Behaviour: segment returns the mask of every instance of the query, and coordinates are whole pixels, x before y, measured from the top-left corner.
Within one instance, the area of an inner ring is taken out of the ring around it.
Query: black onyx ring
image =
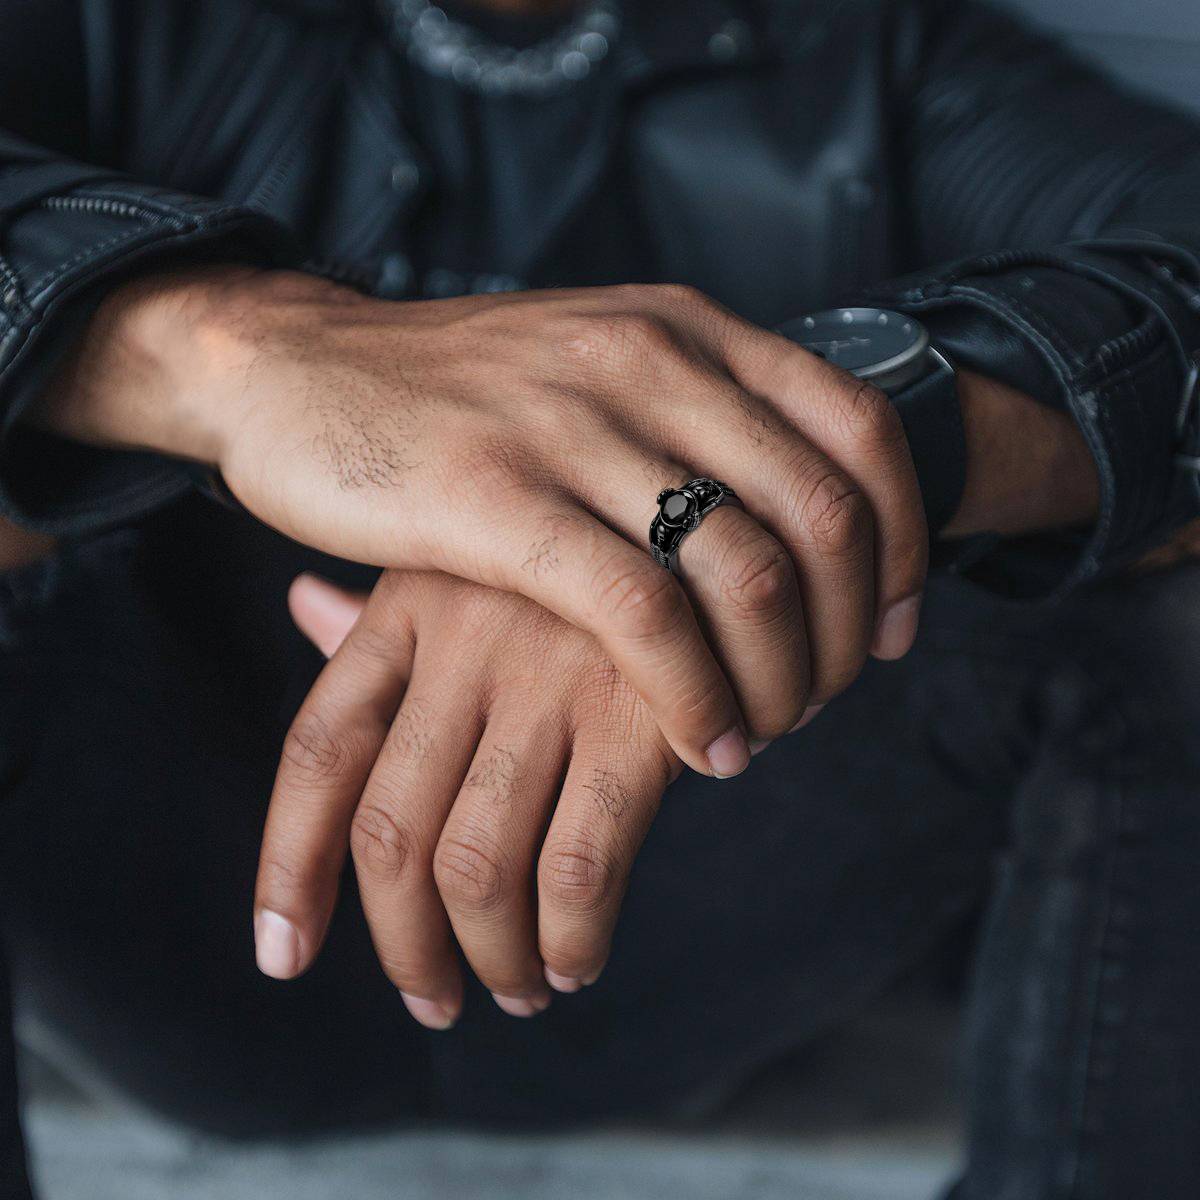
[[[696,478],[678,489],[668,488],[660,492],[657,498],[659,511],[651,523],[649,536],[652,556],[664,567],[676,574],[679,549],[685,537],[699,527],[704,517],[716,509],[726,505],[742,506],[735,492],[725,484],[709,478]]]

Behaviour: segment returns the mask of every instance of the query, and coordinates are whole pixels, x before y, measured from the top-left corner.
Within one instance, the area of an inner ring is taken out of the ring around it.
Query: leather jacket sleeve
[[[0,511],[22,524],[52,532],[79,532],[145,511],[185,491],[190,485],[188,469],[163,457],[80,447],[23,427],[19,421],[77,337],[104,292],[136,269],[204,258],[266,262],[290,261],[292,254],[285,232],[260,212],[133,181],[119,171],[81,161],[92,145],[79,7],[75,0],[15,0],[0,7]]]
[[[1093,529],[1057,539],[1037,539],[1007,557],[1005,584],[1017,592],[1060,592],[1121,566],[1200,512],[1197,485],[1196,355],[1200,348],[1200,121],[1131,94],[1070,55],[1053,41],[982,5],[952,2],[929,6],[899,35],[896,87],[907,103],[896,141],[908,172],[906,218],[915,232],[915,263],[942,263],[870,292],[872,301],[920,314],[955,360],[1073,414],[1096,461],[1101,485],[1101,510]]]

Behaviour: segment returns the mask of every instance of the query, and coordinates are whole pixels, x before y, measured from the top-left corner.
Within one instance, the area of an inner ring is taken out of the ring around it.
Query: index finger
[[[377,628],[373,619],[384,603],[378,587],[366,609],[324,668],[288,730],[272,794],[261,847],[254,905],[254,926],[259,969],[275,978],[292,978],[308,968],[318,953],[336,901],[339,877],[346,856],[353,813],[405,691],[413,660],[414,638],[411,626],[395,611]]]

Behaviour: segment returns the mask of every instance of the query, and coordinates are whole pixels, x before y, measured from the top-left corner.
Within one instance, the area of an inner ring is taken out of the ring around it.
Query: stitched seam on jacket
[[[4,256],[0,254],[0,279],[7,287],[15,290],[20,301],[24,302],[24,291],[19,277]]]
[[[199,232],[219,232],[222,221],[205,225],[197,223],[171,230],[166,236],[152,237],[147,235],[156,232],[143,227],[112,236],[81,250],[65,262],[44,273],[30,290],[32,297],[51,288],[79,264],[95,258],[102,252],[109,251],[122,244],[133,244],[140,239],[143,246],[153,245],[157,239],[165,244],[179,240],[185,240]],[[54,300],[52,296],[45,304],[30,308],[31,318],[13,327],[15,332],[21,335],[12,352],[4,357],[6,361],[0,367],[0,377],[10,362],[17,357]]]
[[[149,231],[143,228],[139,228],[113,235],[79,251],[69,259],[48,270],[28,287],[31,300],[35,298],[54,283],[70,273],[74,268],[124,243],[128,243],[145,236]]]

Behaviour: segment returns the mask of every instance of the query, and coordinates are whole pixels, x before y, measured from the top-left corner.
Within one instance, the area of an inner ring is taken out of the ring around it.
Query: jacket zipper
[[[155,221],[170,220],[164,216],[128,202],[111,198],[72,196],[52,196],[41,201],[41,207],[49,209],[88,212],[140,221]]]

